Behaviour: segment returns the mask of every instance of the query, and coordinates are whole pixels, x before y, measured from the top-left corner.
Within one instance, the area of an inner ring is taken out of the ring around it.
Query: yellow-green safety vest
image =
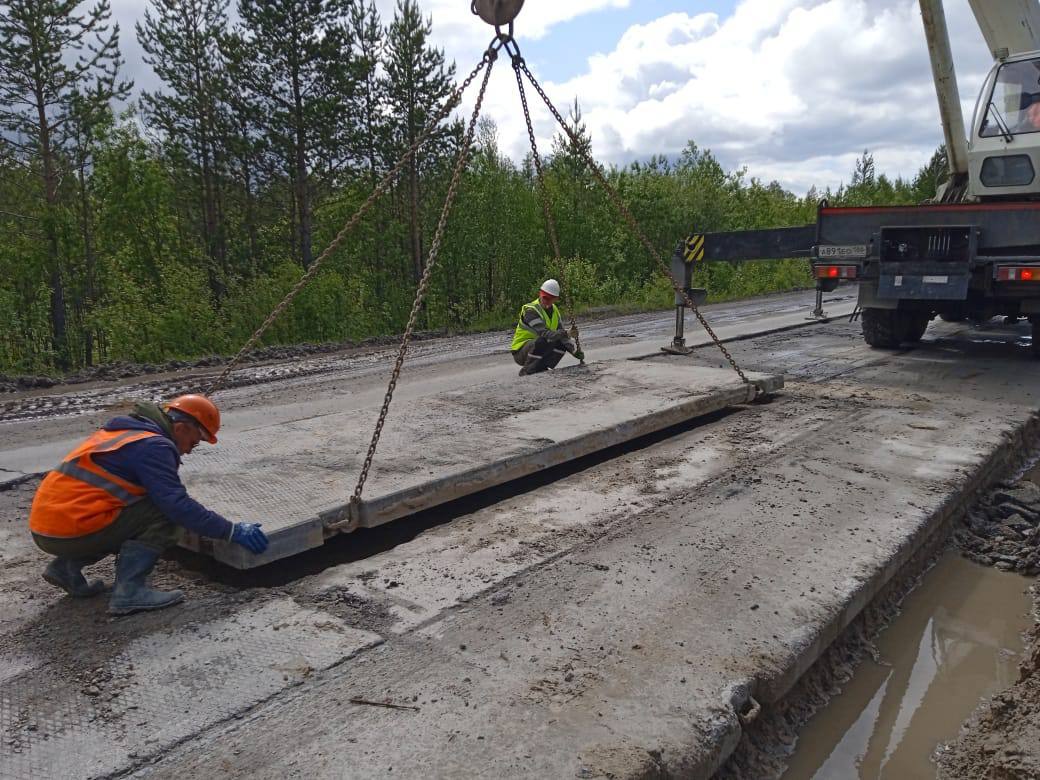
[[[523,317],[526,310],[534,309],[550,331],[557,330],[560,322],[560,312],[558,307],[554,304],[548,316],[537,298],[536,300],[523,306],[520,311],[518,324],[514,334],[511,351],[519,350],[527,341],[537,338],[537,333],[530,329],[524,324]]]

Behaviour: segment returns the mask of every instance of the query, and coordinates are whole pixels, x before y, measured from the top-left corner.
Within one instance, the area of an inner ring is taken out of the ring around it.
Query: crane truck
[[[692,234],[679,243],[672,261],[676,277],[685,280],[687,296],[704,297],[692,288],[693,269],[701,262],[793,258],[809,258],[818,293],[818,313],[823,293],[833,291],[843,281],[857,282],[864,340],[874,348],[892,348],[920,341],[931,319],[985,321],[995,316],[1026,318],[1032,323],[1032,352],[1040,358],[1040,44],[1040,2],[1036,0],[968,0],[995,62],[981,88],[970,125],[970,140],[965,128],[942,0],[919,0],[946,144],[949,176],[932,201],[916,206],[836,207],[820,202],[815,224],[778,229]],[[683,322],[684,297],[677,296],[676,336],[667,351],[684,351]]]

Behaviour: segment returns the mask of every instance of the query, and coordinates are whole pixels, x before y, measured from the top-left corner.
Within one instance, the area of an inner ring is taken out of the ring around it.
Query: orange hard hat
[[[187,394],[175,398],[166,405],[167,410],[173,409],[189,416],[201,427],[205,440],[211,444],[217,444],[216,434],[220,427],[220,414],[215,404],[206,396],[198,394]]]

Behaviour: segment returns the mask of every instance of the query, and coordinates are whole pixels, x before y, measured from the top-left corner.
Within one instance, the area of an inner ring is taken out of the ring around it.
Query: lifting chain
[[[575,133],[566,123],[564,119],[528,68],[523,59],[514,65],[523,72],[573,144],[574,148],[581,150],[582,159],[589,168],[616,208],[665,276],[670,280],[673,287],[691,309],[706,332],[744,383],[749,386],[754,386],[718,337],[693,301],[673,275],[654,245],[648,238],[631,212],[622,200],[619,193],[607,180],[602,170],[589,153],[583,150]]]
[[[497,57],[497,46],[493,45],[485,52],[483,62],[488,65],[457,157],[448,189],[423,273],[420,280],[409,318],[399,349],[391,377],[365,459],[352,498],[351,496],[347,519],[327,526],[332,529],[352,528],[357,526],[360,520],[361,497],[373,460],[405,358],[441,247],[450,211],[456,197],[461,178],[470,154],[477,121],[479,117],[490,75]]]
[[[512,65],[516,79],[530,144],[547,232],[557,266],[561,267],[561,252],[554,217],[553,219],[549,198],[549,194],[546,184],[526,94],[521,73],[523,58],[517,52],[512,54]],[[570,316],[569,336],[575,343],[575,351],[581,353],[580,335],[572,308]],[[584,365],[583,358],[580,363]]]
[[[254,333],[206,390],[207,395],[212,395],[224,388],[229,376],[247,354],[258,342],[274,321],[278,319],[299,293],[316,275],[330,256],[336,251],[380,196],[385,193],[415,153],[436,131],[440,124],[459,103],[464,92],[480,72],[493,61],[494,52],[485,54],[463,82],[454,89],[441,109],[388,173],[380,181],[372,192],[321,254],[310,266],[280,303],[276,306]],[[485,74],[485,86],[488,79]]]

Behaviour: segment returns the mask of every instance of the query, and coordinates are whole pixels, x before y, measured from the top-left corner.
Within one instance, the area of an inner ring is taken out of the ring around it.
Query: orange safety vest
[[[31,532],[48,537],[73,538],[93,533],[111,524],[121,510],[145,497],[146,489],[110,473],[93,461],[93,456],[99,453],[115,451],[126,445],[158,434],[150,431],[132,430],[100,431],[92,435],[65,457],[60,465],[48,473],[37,490],[30,510],[29,523]]]

